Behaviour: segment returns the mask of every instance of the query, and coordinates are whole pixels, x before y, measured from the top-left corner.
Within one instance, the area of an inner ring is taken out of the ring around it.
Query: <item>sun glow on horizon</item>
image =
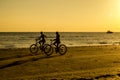
[[[118,16],[120,20],[120,0],[118,0]]]
[[[71,0],[0,0],[0,29],[1,27],[0,32],[9,31],[19,31],[23,32],[40,31],[61,31],[86,32],[86,31],[91,32],[102,32],[107,30],[109,29],[118,32],[120,31],[120,0],[73,0],[75,1]]]

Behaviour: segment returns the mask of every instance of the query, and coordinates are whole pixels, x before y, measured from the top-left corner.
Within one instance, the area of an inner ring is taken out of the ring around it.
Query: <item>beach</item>
[[[55,53],[55,52],[49,57],[47,57],[44,53],[40,52],[39,51],[37,55],[32,55],[29,50],[28,48],[24,48],[6,49],[0,49],[0,80],[111,80],[115,79],[116,80],[120,80],[120,46],[118,45],[106,45],[102,46],[90,46],[72,47],[68,47],[68,50],[66,54],[64,55],[60,55],[59,53]]]

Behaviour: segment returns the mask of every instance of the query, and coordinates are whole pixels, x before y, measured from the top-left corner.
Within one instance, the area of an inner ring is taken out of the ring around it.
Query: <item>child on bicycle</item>
[[[55,45],[56,43],[56,51],[57,53],[59,49],[58,48],[58,47],[60,43],[60,36],[58,32],[56,32],[56,39],[53,40],[56,42],[52,43]]]

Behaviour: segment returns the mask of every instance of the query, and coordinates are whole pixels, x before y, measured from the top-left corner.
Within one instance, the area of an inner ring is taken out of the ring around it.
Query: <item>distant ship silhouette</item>
[[[109,30],[105,33],[109,34],[113,33],[113,32]]]

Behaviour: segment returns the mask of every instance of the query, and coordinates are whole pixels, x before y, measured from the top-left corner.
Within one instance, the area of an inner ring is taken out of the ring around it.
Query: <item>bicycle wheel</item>
[[[32,44],[30,47],[30,52],[34,54],[36,54],[38,52],[38,48],[36,44]]]
[[[44,53],[48,56],[52,55],[53,51],[53,49],[51,45],[47,44],[45,44],[44,51]]]
[[[59,47],[59,54],[63,55],[67,52],[67,48],[64,44],[60,44]]]

